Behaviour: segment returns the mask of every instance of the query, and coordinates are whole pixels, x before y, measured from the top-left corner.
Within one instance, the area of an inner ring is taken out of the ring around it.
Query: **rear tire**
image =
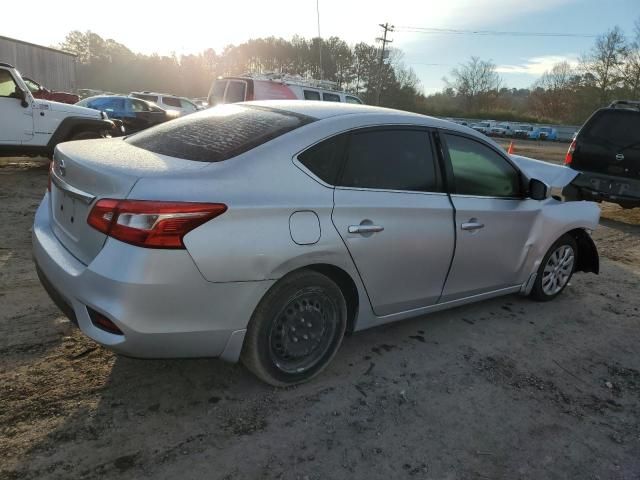
[[[69,141],[83,140],[92,139],[97,139],[104,138],[103,135],[98,132],[92,131],[82,131],[77,133],[76,133],[69,138]]]
[[[298,384],[309,380],[318,374],[330,363],[342,342],[347,324],[347,311],[346,302],[340,288],[326,276],[311,270],[302,270],[288,275],[279,281],[267,292],[252,315],[242,349],[241,359],[245,366],[264,382],[274,386],[286,386]]]
[[[561,237],[553,244],[545,255],[539,267],[533,287],[530,295],[533,300],[540,301],[550,301],[559,295],[568,284],[575,270],[577,263],[577,257],[578,251],[575,239],[570,234],[566,234]]]

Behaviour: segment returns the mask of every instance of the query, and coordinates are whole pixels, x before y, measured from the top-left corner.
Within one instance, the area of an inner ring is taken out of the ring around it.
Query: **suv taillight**
[[[107,235],[126,243],[149,248],[184,249],[183,237],[192,230],[206,222],[224,213],[227,209],[226,204],[212,203],[175,202],[102,199],[94,205],[87,219],[89,225]]]
[[[568,150],[566,154],[564,163],[565,165],[569,165],[572,163],[573,159],[573,153],[575,152],[576,146],[576,140],[574,139],[570,145]]]

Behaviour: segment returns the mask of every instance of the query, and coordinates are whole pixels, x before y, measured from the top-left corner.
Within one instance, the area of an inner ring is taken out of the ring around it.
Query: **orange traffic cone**
[[[507,153],[509,154],[513,154],[514,152],[514,146],[513,141],[511,141],[508,147]]]

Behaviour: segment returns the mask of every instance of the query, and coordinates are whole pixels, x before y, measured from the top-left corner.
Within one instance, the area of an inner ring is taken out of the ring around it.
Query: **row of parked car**
[[[475,123],[471,123],[464,120],[446,119],[457,123],[469,127],[490,137],[507,137],[534,140],[545,140],[554,141],[558,140],[558,133],[556,129],[548,126],[539,126],[528,124],[524,124],[504,122],[498,122],[490,120]]]

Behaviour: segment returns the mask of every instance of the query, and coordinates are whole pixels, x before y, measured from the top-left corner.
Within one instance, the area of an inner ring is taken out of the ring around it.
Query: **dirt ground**
[[[46,187],[47,166],[40,162],[0,162],[0,447],[0,479],[146,478],[161,479],[392,479],[640,479],[640,209],[630,212],[605,204],[603,225],[594,235],[602,257],[600,276],[577,274],[565,292],[555,301],[541,304],[513,295],[367,331],[348,337],[328,370],[313,382],[291,389],[275,389],[260,383],[241,366],[214,360],[140,360],[118,357],[84,337],[57,310],[38,283],[30,256],[30,229],[33,213]]]

